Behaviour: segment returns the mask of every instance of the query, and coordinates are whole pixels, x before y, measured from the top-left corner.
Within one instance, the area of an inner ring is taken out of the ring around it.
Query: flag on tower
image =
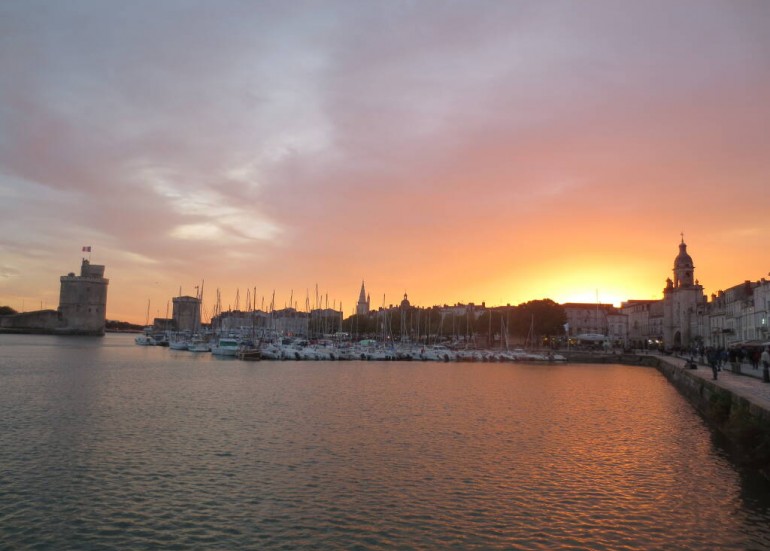
[[[83,246],[82,248],[82,252],[91,252],[91,246]]]

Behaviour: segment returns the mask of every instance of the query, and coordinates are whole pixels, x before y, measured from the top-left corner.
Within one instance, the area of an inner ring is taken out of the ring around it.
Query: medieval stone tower
[[[679,253],[674,261],[673,274],[675,279],[668,278],[663,293],[663,337],[664,345],[667,349],[676,348],[686,348],[694,344],[691,336],[699,334],[698,328],[693,326],[697,321],[696,311],[706,303],[706,298],[703,292],[703,288],[694,277],[694,266],[693,261],[687,251],[683,236],[679,248]]]
[[[365,315],[369,313],[370,309],[370,297],[366,293],[366,292],[363,280],[361,288],[358,302],[356,308],[356,315]]]
[[[103,265],[92,265],[89,260],[83,258],[80,276],[70,273],[60,278],[61,284],[59,306],[59,313],[64,325],[56,332],[73,334],[96,335],[103,335],[105,330],[107,290],[109,280],[103,277],[105,268]]]
[[[199,331],[201,326],[200,309],[201,311],[201,301],[198,297],[184,296],[180,296],[172,298],[173,304],[173,317],[176,331],[187,331],[192,332]]]

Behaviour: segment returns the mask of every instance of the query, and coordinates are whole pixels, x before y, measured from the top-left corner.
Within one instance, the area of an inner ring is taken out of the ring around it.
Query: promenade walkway
[[[722,366],[722,370],[718,374],[718,381],[713,381],[712,367],[695,362],[698,369],[690,369],[685,367],[689,359],[684,357],[668,356],[659,356],[664,360],[682,369],[686,369],[695,376],[711,381],[715,384],[731,391],[765,410],[770,412],[770,383],[763,382],[761,365],[756,371],[750,364],[742,363],[740,374],[733,373],[729,364]]]

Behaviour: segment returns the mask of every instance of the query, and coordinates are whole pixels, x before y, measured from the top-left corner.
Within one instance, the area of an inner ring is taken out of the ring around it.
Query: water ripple
[[[125,345],[115,336],[90,346],[66,347],[3,344],[0,365],[0,548],[63,549],[294,549],[298,548],[413,549],[767,549],[770,543],[768,486],[731,464],[694,411],[655,370],[638,367],[604,366],[443,365],[403,363],[304,364],[185,361],[185,356]],[[26,343],[51,343],[44,336]]]

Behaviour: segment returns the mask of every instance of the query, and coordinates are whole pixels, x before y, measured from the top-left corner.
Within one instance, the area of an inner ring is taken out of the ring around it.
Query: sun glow
[[[648,267],[643,271],[629,262],[625,263],[612,259],[593,258],[581,261],[565,259],[557,269],[548,270],[549,275],[540,278],[533,274],[525,278],[517,277],[518,281],[526,281],[522,291],[525,296],[548,298],[558,303],[593,303],[612,304],[616,306],[627,300],[660,298],[659,275]]]

